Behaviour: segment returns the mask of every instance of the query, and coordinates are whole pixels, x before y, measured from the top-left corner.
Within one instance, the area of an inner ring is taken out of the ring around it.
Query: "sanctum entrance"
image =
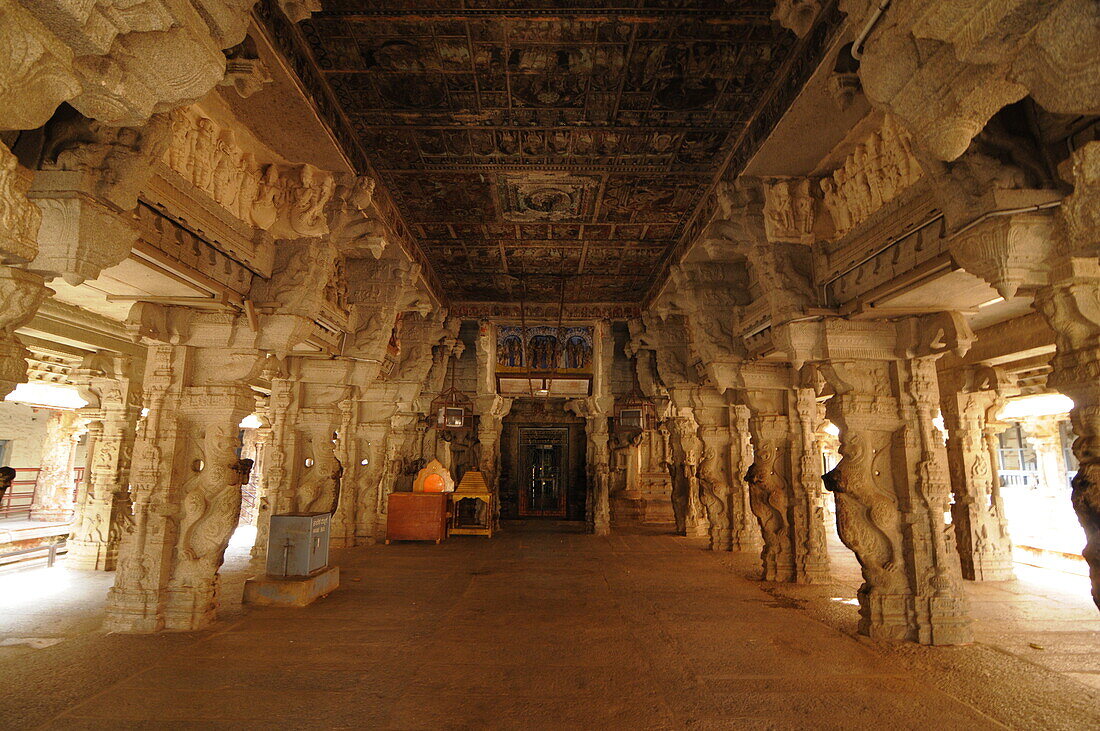
[[[501,439],[500,513],[501,519],[529,519],[584,520],[588,501],[588,487],[585,468],[586,448],[585,421],[565,409],[563,400],[529,399],[516,399],[509,414],[503,420]]]
[[[520,428],[519,517],[566,517],[567,482],[568,476],[564,466],[568,464],[568,428]]]

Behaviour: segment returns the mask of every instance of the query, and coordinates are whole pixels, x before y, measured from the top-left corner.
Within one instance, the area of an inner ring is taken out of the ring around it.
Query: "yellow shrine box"
[[[494,496],[480,471],[467,471],[454,491],[450,495],[452,507],[449,535],[483,535],[491,538],[494,519]]]

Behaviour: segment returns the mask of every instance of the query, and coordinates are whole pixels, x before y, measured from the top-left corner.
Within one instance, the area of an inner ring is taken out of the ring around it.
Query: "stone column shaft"
[[[1013,576],[1012,546],[1001,502],[997,460],[994,442],[998,429],[991,417],[1003,400],[993,391],[959,392],[956,383],[949,381],[944,385],[941,401],[945,425],[948,431],[947,450],[954,502],[951,508],[953,528],[959,553],[962,576],[970,580],[993,581],[1011,580]]]
[[[836,494],[838,531],[843,542],[857,554],[865,581],[858,593],[860,605],[860,632],[877,639],[910,640],[928,644],[957,644],[971,641],[967,604],[961,589],[958,561],[943,518],[950,488],[944,451],[938,441],[932,421],[938,392],[933,358],[914,358],[903,361],[852,360],[823,362],[822,369],[836,393],[827,404],[828,418],[839,427],[842,460],[828,476],[826,486]]]

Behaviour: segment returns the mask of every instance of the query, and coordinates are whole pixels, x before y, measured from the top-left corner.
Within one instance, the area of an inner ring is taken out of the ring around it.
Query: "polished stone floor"
[[[1100,728],[1100,690],[1090,687],[1089,663],[1100,674],[1100,613],[1076,597],[1077,588],[1048,590],[1027,580],[969,589],[977,614],[988,616],[976,644],[956,649],[877,644],[854,636],[853,562],[838,549],[834,563],[837,583],[819,587],[779,587],[752,581],[753,556],[704,552],[696,541],[665,535],[617,534],[607,539],[581,535],[570,524],[514,524],[493,539],[456,537],[440,545],[407,543],[352,549],[339,556],[344,584],[337,592],[304,610],[242,608],[236,603],[248,565],[239,549],[228,559],[223,587],[229,606],[220,623],[206,632],[145,637],[106,635],[97,630],[109,577],[56,569],[0,575],[0,728],[29,728],[745,728]],[[1028,643],[1058,649],[1059,662],[1042,663]]]

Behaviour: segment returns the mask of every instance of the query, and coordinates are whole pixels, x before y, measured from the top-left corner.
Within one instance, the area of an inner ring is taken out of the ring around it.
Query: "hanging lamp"
[[[449,367],[451,379],[451,385],[440,393],[431,403],[431,411],[435,416],[435,425],[437,429],[456,430],[464,429],[466,427],[468,415],[472,413],[472,400],[454,386],[454,361],[450,359]]]
[[[615,431],[624,432],[636,432],[655,429],[656,419],[656,408],[654,402],[641,391],[636,372],[634,370],[632,388],[630,392],[623,397],[616,399],[614,418]]]

